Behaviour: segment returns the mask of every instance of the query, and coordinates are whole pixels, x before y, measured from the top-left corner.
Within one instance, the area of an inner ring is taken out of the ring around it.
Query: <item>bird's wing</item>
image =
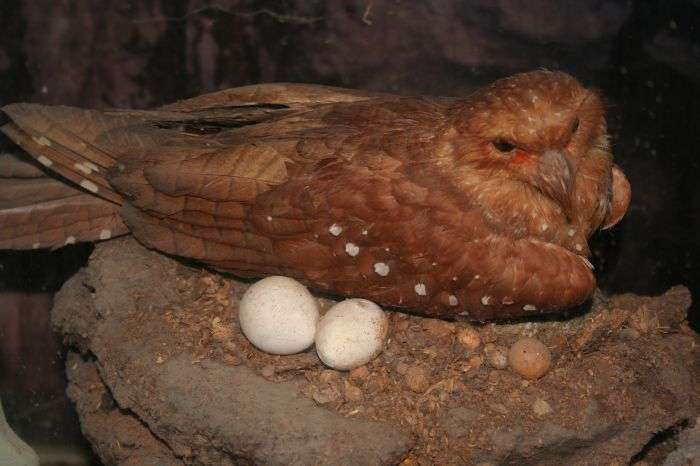
[[[374,94],[319,86],[272,84],[232,89],[205,95],[152,110],[86,110],[68,107],[18,103],[2,107],[0,114],[0,129],[46,169],[58,175],[60,182],[73,187],[75,192],[97,197],[116,206],[122,204],[124,194],[146,204],[154,193],[144,181],[143,172],[151,165],[185,160],[236,144],[235,130],[311,106],[333,102],[348,102],[371,98]],[[51,216],[52,209],[58,218],[63,218],[56,204],[44,204],[41,209],[31,209],[10,194],[14,190],[27,190],[26,183],[5,181],[7,203],[0,211],[0,221],[4,225],[21,220],[23,224],[39,224]],[[41,244],[47,247],[56,247],[73,238],[90,240],[89,236],[72,234],[63,239],[49,235],[42,242],[33,234],[21,244]],[[0,168],[8,179],[19,166],[26,171],[31,165],[9,165],[5,157],[0,162]],[[131,175],[133,188],[121,192],[108,178],[108,172],[115,172],[123,185],[130,188],[127,178]],[[100,231],[114,228],[111,217]],[[15,208],[23,209],[19,218]],[[11,245],[20,240],[13,236]],[[172,165],[163,168],[166,174]],[[55,192],[47,189],[43,194]],[[95,221],[105,218],[102,214]]]
[[[281,264],[281,256],[277,253],[265,227],[250,222],[264,211],[263,222],[267,222],[266,198],[274,204],[286,185],[292,195],[306,191],[305,183],[316,186],[316,204],[330,198],[351,199],[367,187],[357,185],[377,174],[394,170],[403,164],[411,152],[405,145],[421,144],[421,138],[416,136],[416,128],[422,128],[424,133],[434,134],[430,127],[440,118],[434,103],[418,99],[372,98],[358,101],[316,104],[242,127],[228,129],[207,137],[208,152],[178,157],[151,157],[152,163],[126,165],[125,169],[110,171],[110,182],[127,197],[132,208],[124,211],[125,218],[137,237],[155,248],[205,261],[220,268],[242,270],[246,267]],[[297,229],[297,204],[281,203],[275,207],[277,235],[285,235],[285,228]],[[265,193],[275,190],[275,197],[265,198]],[[335,183],[328,183],[334,172],[338,177]],[[325,215],[322,211],[300,215]],[[367,189],[367,194],[372,197],[372,189]],[[252,254],[241,257],[249,249]],[[286,226],[281,225],[286,216]]]
[[[0,249],[22,249],[55,248],[81,241],[90,241],[109,238],[125,234],[127,230],[118,213],[118,206],[99,197],[86,193],[64,181],[51,177],[37,165],[19,154],[5,153],[0,155],[0,243]]]

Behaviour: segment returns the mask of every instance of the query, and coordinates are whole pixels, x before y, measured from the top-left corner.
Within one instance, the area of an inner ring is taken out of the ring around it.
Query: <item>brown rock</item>
[[[348,375],[349,379],[355,381],[365,381],[369,376],[369,369],[365,366],[361,366],[351,370]]]
[[[451,335],[455,332],[456,327],[454,323],[449,322],[437,319],[425,318],[427,319],[423,319],[422,326],[424,330],[434,338],[445,338]]]
[[[411,391],[418,393],[423,393],[430,386],[430,373],[426,367],[415,365],[408,368],[404,376],[406,384]]]
[[[508,354],[508,361],[513,371],[528,379],[537,379],[543,376],[549,371],[551,364],[551,354],[548,348],[540,341],[534,338],[527,337],[516,341],[511,347]]]
[[[361,389],[347,381],[344,381],[343,390],[346,401],[355,402],[361,401],[363,398],[363,394]]]
[[[493,368],[501,370],[506,368],[508,365],[508,351],[505,347],[499,346],[493,346],[486,354],[486,358],[489,363]]]
[[[481,344],[481,337],[479,333],[475,328],[471,327],[466,328],[462,329],[458,332],[457,337],[458,342],[466,349],[470,351],[476,350]]]

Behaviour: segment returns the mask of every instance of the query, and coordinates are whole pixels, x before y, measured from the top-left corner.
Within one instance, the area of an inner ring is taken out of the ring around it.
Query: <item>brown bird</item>
[[[0,249],[56,248],[73,242],[101,240],[130,233],[148,247],[201,261],[211,267],[245,277],[286,275],[331,294],[370,298],[378,303],[440,317],[463,315],[481,319],[541,313],[576,306],[590,297],[595,287],[587,240],[598,229],[613,226],[625,213],[631,196],[628,181],[612,161],[601,99],[570,76],[559,72],[537,71],[502,79],[464,98],[406,97],[311,85],[265,84],[224,90],[147,111],[113,110],[99,111],[16,103],[2,108],[7,121],[0,129],[41,164],[50,177],[8,158],[0,159],[0,176],[6,177],[0,189]]]

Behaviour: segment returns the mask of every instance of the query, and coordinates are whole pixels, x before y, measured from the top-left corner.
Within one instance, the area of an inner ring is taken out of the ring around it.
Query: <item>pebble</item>
[[[508,361],[512,370],[527,379],[533,380],[538,379],[545,375],[549,370],[551,366],[551,354],[548,348],[540,341],[534,338],[527,337],[517,340],[511,347],[508,353]]]
[[[347,401],[356,402],[363,400],[363,394],[361,389],[347,381],[345,381],[343,386],[344,396]]]
[[[274,376],[275,372],[275,367],[271,365],[265,365],[261,370],[261,375],[266,378],[270,378]]]
[[[422,323],[423,329],[430,335],[435,338],[444,338],[449,336],[453,334],[456,328],[455,324],[445,321],[437,319],[424,319]]]
[[[321,383],[328,384],[333,382],[338,379],[338,372],[334,370],[322,370],[319,376],[319,382]]]
[[[370,378],[366,385],[366,390],[370,392],[381,392],[389,385],[390,381],[386,376],[381,375],[377,375]]]
[[[410,390],[416,393],[423,393],[430,386],[430,374],[427,368],[417,365],[415,365],[408,368],[404,376],[406,384]]]
[[[401,375],[405,375],[408,370],[410,366],[404,362],[399,362],[396,366],[396,372]]]
[[[468,359],[466,363],[462,368],[463,372],[467,372],[480,368],[482,365],[484,360],[482,356],[478,355],[474,355],[469,358]]]
[[[501,370],[506,368],[508,365],[508,356],[507,349],[501,346],[495,346],[486,353],[486,357],[488,362],[493,368]]]
[[[349,379],[355,381],[362,381],[366,380],[369,376],[369,369],[364,365],[351,370],[348,375]]]
[[[466,349],[470,351],[474,351],[480,346],[482,342],[481,337],[479,333],[475,328],[471,327],[466,328],[462,329],[458,332],[457,337],[458,342]]]
[[[536,416],[543,417],[551,413],[552,409],[548,402],[541,398],[537,398],[532,405],[532,409]]]

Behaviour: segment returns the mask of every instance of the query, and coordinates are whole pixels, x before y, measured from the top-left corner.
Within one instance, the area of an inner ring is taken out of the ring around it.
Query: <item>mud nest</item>
[[[325,368],[313,350],[293,356],[271,356],[254,349],[238,330],[237,304],[248,284],[188,266],[144,248],[129,238],[99,244],[86,268],[70,279],[56,297],[52,321],[71,349],[67,357],[68,391],[77,408],[85,434],[105,464],[283,464],[388,464],[417,465],[440,464],[626,464],[639,461],[659,465],[676,446],[678,433],[693,426],[700,410],[700,340],[684,321],[691,297],[685,288],[676,286],[660,297],[596,296],[590,310],[573,317],[533,322],[476,324],[443,321],[390,312],[390,338],[383,353],[370,364],[346,373]],[[552,369],[538,381],[528,381],[498,364],[492,356],[524,336],[534,336],[546,344],[552,353]],[[478,331],[479,347],[464,335]],[[333,302],[319,297],[325,311]]]

